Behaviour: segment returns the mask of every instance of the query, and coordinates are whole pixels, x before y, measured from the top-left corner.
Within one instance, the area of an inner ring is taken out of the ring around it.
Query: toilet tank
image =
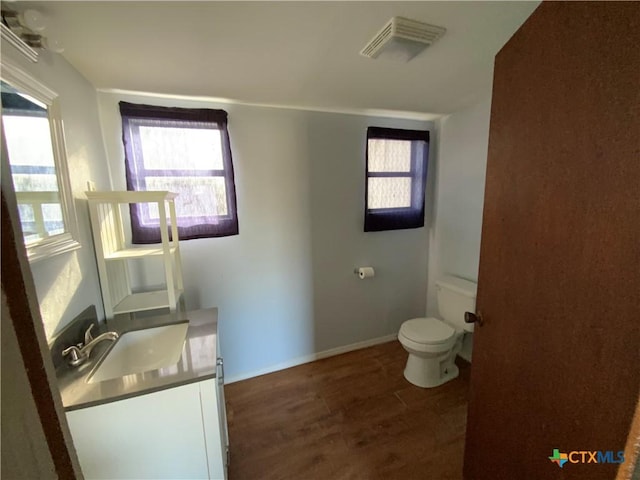
[[[460,331],[465,331],[472,332],[475,324],[468,324],[464,322],[464,315],[466,311],[475,312],[475,305],[477,285],[476,283],[453,276],[446,276],[436,282],[437,294],[437,301],[440,317],[446,322]]]

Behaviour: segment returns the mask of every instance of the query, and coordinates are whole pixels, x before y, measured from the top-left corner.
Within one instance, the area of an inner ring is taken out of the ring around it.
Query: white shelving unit
[[[86,192],[88,200],[101,287],[106,317],[110,319],[119,314],[168,308],[172,312],[176,311],[183,289],[182,269],[174,200],[177,194],[166,191],[147,191],[141,192],[125,191]],[[122,207],[134,203],[156,203],[159,214],[161,241],[159,245],[132,246],[126,244],[122,219]],[[129,271],[129,263],[143,258],[156,258],[164,263],[165,287],[151,291],[132,292]],[[171,231],[171,240],[169,236],[169,227]]]

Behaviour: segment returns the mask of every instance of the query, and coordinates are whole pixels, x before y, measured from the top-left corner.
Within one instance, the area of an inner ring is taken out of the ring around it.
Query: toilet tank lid
[[[443,288],[447,288],[463,295],[474,298],[476,297],[477,288],[477,284],[468,280],[453,276],[449,275],[444,277],[436,282],[437,285]]]

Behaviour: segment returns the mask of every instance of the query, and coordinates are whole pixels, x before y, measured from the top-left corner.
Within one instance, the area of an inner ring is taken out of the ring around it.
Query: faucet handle
[[[70,365],[75,366],[79,365],[85,360],[85,356],[82,353],[79,347],[75,346],[70,346],[62,351],[63,357],[70,356],[69,363]]]
[[[85,332],[84,337],[84,345],[86,345],[93,340],[92,329],[96,326],[92,322]]]

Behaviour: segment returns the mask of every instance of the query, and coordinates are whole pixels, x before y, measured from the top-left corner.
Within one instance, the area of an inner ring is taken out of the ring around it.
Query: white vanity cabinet
[[[67,412],[67,417],[84,476],[88,479],[226,479],[228,448],[224,402],[222,366],[219,361],[217,378],[187,384],[92,407]]]

